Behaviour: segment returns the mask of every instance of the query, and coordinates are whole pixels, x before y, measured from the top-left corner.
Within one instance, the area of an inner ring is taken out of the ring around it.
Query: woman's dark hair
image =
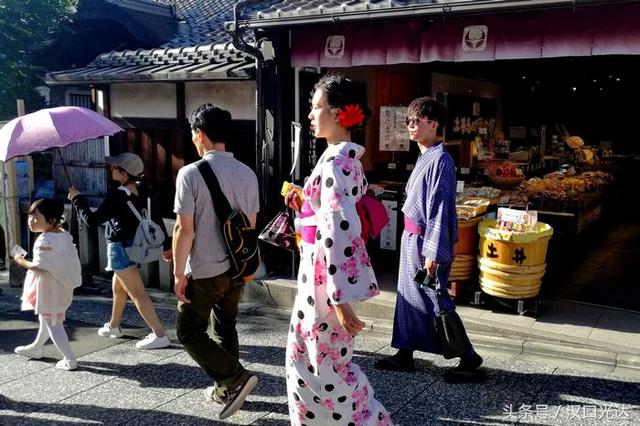
[[[29,209],[28,214],[32,214],[36,211],[40,212],[48,223],[55,225],[64,222],[64,204],[60,201],[48,198],[43,198],[37,200],[33,202]]]
[[[189,118],[189,123],[192,130],[202,130],[211,142],[219,142],[227,144],[230,140],[232,117],[230,112],[210,103],[206,103],[195,109],[191,114]]]
[[[364,117],[362,124],[348,128],[347,130],[352,131],[365,126],[371,112],[366,103],[366,89],[364,85],[359,85],[343,75],[339,73],[330,73],[321,77],[319,81],[314,85],[314,90],[322,90],[327,97],[327,101],[330,107],[342,109],[348,105],[358,105],[362,110]]]
[[[412,117],[417,116],[423,118],[427,118],[438,122],[440,129],[444,128],[446,121],[447,111],[445,106],[438,101],[430,97],[421,97],[413,100],[408,107],[407,116]]]

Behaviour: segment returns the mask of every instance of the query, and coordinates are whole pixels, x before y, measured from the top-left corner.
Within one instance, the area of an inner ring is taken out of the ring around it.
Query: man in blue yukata
[[[391,345],[399,351],[395,355],[379,360],[375,364],[376,369],[409,372],[415,371],[413,352],[417,350],[437,354],[442,354],[435,326],[435,319],[441,309],[448,311],[456,309],[446,289],[454,253],[454,246],[457,239],[457,218],[455,206],[456,188],[456,168],[452,158],[437,137],[437,132],[445,125],[446,107],[428,96],[413,100],[408,109],[407,127],[412,141],[416,141],[421,152],[406,186],[406,200],[402,209],[405,216],[405,227],[402,237],[398,283],[393,332]],[[452,383],[479,381],[485,377],[478,370],[483,360],[471,347],[456,367],[447,371],[444,376],[445,381]],[[418,269],[423,269],[437,286],[441,286],[440,304],[435,290],[413,281]]]

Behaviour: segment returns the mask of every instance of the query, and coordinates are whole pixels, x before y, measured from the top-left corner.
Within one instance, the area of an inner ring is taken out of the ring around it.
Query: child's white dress
[[[73,290],[81,285],[82,281],[80,261],[76,247],[71,236],[68,232],[62,230],[58,232],[44,232],[36,239],[33,249],[33,258],[32,263],[40,270],[29,270],[26,275],[22,297],[22,310],[32,310],[46,318],[51,320],[53,326],[64,320],[66,311],[72,302]]]

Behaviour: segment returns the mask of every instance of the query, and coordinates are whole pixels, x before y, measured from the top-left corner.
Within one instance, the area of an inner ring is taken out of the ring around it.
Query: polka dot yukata
[[[312,214],[301,221],[303,226],[315,226],[315,238],[303,238],[298,279],[298,290],[290,324],[286,356],[287,388],[291,423],[295,425],[370,425],[383,426],[392,424],[388,412],[374,397],[374,393],[366,376],[356,364],[352,362],[354,339],[339,323],[334,308],[334,304],[358,302],[375,296],[380,292],[361,236],[361,227],[355,205],[365,191],[367,185],[360,160],[365,148],[351,142],[342,142],[327,147],[310,176],[303,190],[305,209]]]

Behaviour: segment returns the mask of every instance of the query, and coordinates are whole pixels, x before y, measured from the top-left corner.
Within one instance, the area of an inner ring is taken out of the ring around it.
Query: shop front
[[[370,250],[382,289],[394,290],[399,244],[403,220],[400,209],[404,195],[404,186],[419,153],[405,129],[406,108],[414,97],[431,95],[448,105],[449,115],[442,139],[458,165],[460,238],[456,252],[459,260],[451,289],[460,297],[472,300],[482,274],[479,262],[477,223],[486,215],[494,218],[499,207],[538,211],[538,220],[553,227],[541,293],[553,295],[566,259],[553,259],[574,242],[595,231],[592,223],[601,223],[613,190],[613,178],[620,162],[633,163],[632,153],[634,132],[626,123],[635,120],[626,105],[640,93],[631,71],[640,65],[640,7],[634,4],[599,5],[592,2],[589,7],[525,10],[489,14],[476,10],[474,14],[416,16],[415,9],[389,8],[393,15],[370,14],[358,19],[357,10],[332,11],[333,23],[323,23],[327,14],[304,9],[293,11],[275,6],[254,15],[255,19],[244,21],[247,27],[259,28],[262,35],[280,40],[284,31],[288,44],[275,44],[279,66],[293,70],[295,85],[285,101],[296,105],[289,117],[280,117],[281,122],[294,121],[301,124],[300,157],[292,177],[300,183],[323,150],[322,142],[314,141],[309,134],[307,116],[312,86],[322,73],[337,69],[361,83],[373,113],[362,139],[367,151],[363,160],[371,187],[387,208],[391,220],[378,241],[371,242]],[[294,157],[289,141],[297,139],[283,131],[279,141],[289,156]],[[289,164],[285,164],[276,179],[288,179]],[[505,297],[517,301],[534,297],[529,294],[522,298]]]

